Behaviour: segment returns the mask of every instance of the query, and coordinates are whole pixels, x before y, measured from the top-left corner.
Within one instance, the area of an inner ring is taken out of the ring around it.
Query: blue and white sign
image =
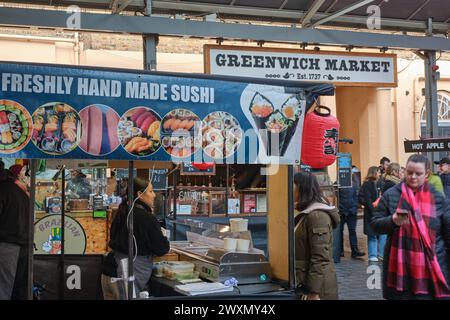
[[[234,163],[266,163],[299,164],[305,104],[304,90],[293,91],[281,86],[263,85],[252,83],[156,73],[107,69],[85,69],[62,66],[14,63],[0,63],[0,157],[54,159],[131,159],[168,161]]]

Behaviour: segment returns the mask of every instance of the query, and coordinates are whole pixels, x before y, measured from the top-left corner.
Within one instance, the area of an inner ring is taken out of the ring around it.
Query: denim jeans
[[[372,236],[368,236],[368,254],[369,258],[374,258],[383,257],[384,249],[386,241],[387,235],[374,235]]]
[[[341,215],[340,232],[340,238],[341,236],[340,244],[340,248],[342,253],[344,250],[344,235],[343,237],[345,224],[347,224],[350,246],[352,253],[356,252],[360,249],[358,249],[357,238],[356,230],[357,224],[357,215],[355,214],[350,214],[346,215]]]

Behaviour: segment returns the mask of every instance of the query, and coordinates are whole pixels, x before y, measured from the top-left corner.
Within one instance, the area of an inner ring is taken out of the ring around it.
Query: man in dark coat
[[[15,183],[15,178],[9,170],[1,170],[0,173],[0,268],[0,300],[21,299],[27,299],[27,271],[28,244],[29,210],[29,199],[25,191]]]
[[[450,199],[450,157],[445,157],[440,160],[440,161],[435,164],[439,165],[440,176],[443,186],[445,195],[447,199]]]
[[[344,252],[343,247],[344,240],[343,237],[343,232],[345,224],[347,224],[348,231],[351,250],[351,258],[357,258],[365,255],[365,253],[360,251],[358,247],[356,230],[357,222],[357,207],[358,203],[359,181],[356,174],[352,174],[352,187],[348,188],[339,188],[339,212],[341,216],[340,228],[341,238],[342,239],[340,245],[341,250],[340,254],[342,257]],[[336,253],[335,256],[336,259]]]

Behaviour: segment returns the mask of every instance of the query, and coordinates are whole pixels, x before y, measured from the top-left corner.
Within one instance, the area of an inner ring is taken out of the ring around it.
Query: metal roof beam
[[[114,14],[117,10],[118,6],[120,0],[111,0],[111,4],[110,5],[112,14],[113,12]]]
[[[133,0],[125,0],[114,12],[113,10],[113,14],[118,14],[124,10]]]
[[[418,6],[420,7],[416,9],[407,19],[408,20],[410,20],[426,6],[431,0],[425,0],[423,4],[422,2],[422,5]]]
[[[357,9],[374,1],[375,0],[361,0],[346,7],[320,20],[319,20],[312,24],[312,27],[316,27],[318,26],[334,19],[337,17],[342,16],[349,12],[353,11]]]
[[[54,29],[64,29],[74,31],[83,31],[140,34],[153,34],[170,36],[210,38],[236,39],[271,42],[294,43],[306,42],[327,45],[347,46],[377,48],[384,47],[404,49],[435,50],[450,51],[450,41],[444,37],[430,36],[413,36],[386,34],[370,32],[358,32],[322,29],[302,28],[240,24],[173,19],[161,17],[156,17],[117,15],[93,13],[78,13],[80,24],[73,28],[67,26],[73,14],[64,11],[0,7],[0,25],[10,27],[36,27]]]
[[[329,13],[334,6],[336,5],[339,0],[334,0],[334,1],[325,11],[325,13]]]
[[[261,18],[262,17],[273,19],[289,19],[299,21],[305,15],[305,11],[281,10],[276,10],[240,7],[225,5],[227,6],[210,5],[203,3],[187,3],[168,1],[164,1],[152,0],[152,6],[154,10],[172,10],[196,12],[209,13],[213,12],[220,14]],[[384,28],[388,28],[400,30],[408,29],[416,31],[418,30],[423,31],[427,29],[426,22],[418,21],[407,21],[403,19],[385,19],[381,18],[381,23]],[[362,26],[367,26],[367,16],[339,16],[332,21],[336,23],[349,24],[356,24]],[[447,33],[450,29],[450,25],[445,23],[434,23],[434,31],[443,32]],[[314,16],[318,19],[326,18],[328,15],[320,12]]]
[[[284,8],[285,7],[289,0],[284,0],[283,2],[278,9],[280,10]]]
[[[309,26],[312,18],[317,12],[323,4],[326,1],[324,0],[314,0],[314,3],[311,5],[302,21],[302,26],[304,27]]]

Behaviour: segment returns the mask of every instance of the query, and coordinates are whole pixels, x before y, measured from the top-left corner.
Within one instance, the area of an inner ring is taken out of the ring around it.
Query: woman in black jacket
[[[386,239],[386,235],[382,235],[374,232],[370,226],[370,222],[374,209],[373,202],[379,197],[380,193],[377,187],[377,181],[380,177],[381,173],[380,172],[379,167],[373,166],[368,169],[368,173],[360,190],[359,199],[360,204],[364,206],[364,226],[363,230],[368,238],[368,258],[370,262],[376,262],[383,259],[383,255]]]
[[[443,195],[427,183],[427,172],[431,165],[427,158],[421,155],[411,155],[407,161],[405,182],[396,185],[384,193],[374,212],[371,222],[373,230],[380,233],[388,234],[383,266],[383,296],[387,299],[450,299],[450,267],[449,263],[450,241],[450,207]]]
[[[133,243],[134,266],[133,270],[135,279],[134,284],[136,296],[143,290],[150,279],[152,271],[152,257],[165,255],[170,249],[169,241],[164,235],[160,226],[156,218],[152,213],[152,207],[155,197],[152,185],[149,181],[139,178],[134,178],[134,204],[132,212],[133,216],[133,221],[134,245]],[[111,226],[111,238],[109,245],[113,250],[118,266],[117,274],[121,278],[123,273],[120,261],[128,258],[128,216],[130,213],[126,197],[122,202]],[[122,285],[119,285],[119,291],[121,299],[125,299],[125,293]]]

